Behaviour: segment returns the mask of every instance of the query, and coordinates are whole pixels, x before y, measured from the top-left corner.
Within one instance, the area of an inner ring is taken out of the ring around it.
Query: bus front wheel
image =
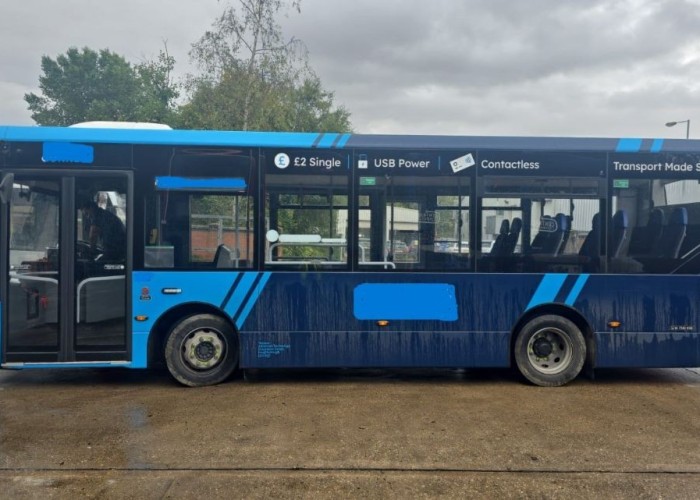
[[[184,318],[173,326],[168,336],[165,347],[165,360],[169,371],[176,380],[184,385],[193,387],[217,384],[227,379],[234,371],[238,362],[238,345],[235,332],[229,323],[221,317],[209,314],[199,314]]]
[[[517,336],[514,349],[514,357],[519,370],[524,377],[535,385],[550,387],[560,386],[564,385],[577,377],[584,364],[586,356],[586,344],[584,336],[580,330],[573,322],[566,318],[554,315],[545,315],[534,318],[523,326]]]

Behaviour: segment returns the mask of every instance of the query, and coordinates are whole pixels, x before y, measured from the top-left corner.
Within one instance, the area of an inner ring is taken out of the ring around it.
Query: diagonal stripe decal
[[[249,272],[251,273],[242,273],[242,277],[238,285],[235,289],[224,311],[231,317],[234,317],[239,311],[248,293],[254,285],[254,283],[259,273]]]
[[[338,134],[332,133],[326,133],[321,140],[318,145],[319,148],[330,148],[336,140]]]
[[[347,143],[351,136],[351,134],[344,134],[340,139],[337,144],[337,147],[340,148],[344,148],[345,144]]]
[[[240,330],[245,322],[250,312],[260,296],[271,275],[270,271],[260,274],[260,278],[251,295],[239,315],[235,320],[236,327]]]
[[[542,279],[526,308],[528,310],[538,305],[546,303],[553,302],[567,277],[567,274],[545,274]]]
[[[654,140],[650,149],[650,152],[660,152],[662,149],[664,140],[662,139],[654,139]]]
[[[590,275],[586,274],[579,275],[572,284],[574,276],[565,274],[555,274],[553,273],[544,275],[525,310],[528,310],[539,305],[556,302],[561,303],[562,301],[569,306],[573,305],[578,298]]]
[[[575,302],[588,279],[590,275],[586,274],[581,274],[578,278],[572,289],[564,302],[568,305],[571,305]]]
[[[220,306],[221,309],[225,310],[230,300],[240,281],[243,276],[243,273],[236,273],[236,276],[232,285],[223,300]]]
[[[639,152],[642,146],[642,139],[627,138],[619,139],[616,149],[616,152]]]

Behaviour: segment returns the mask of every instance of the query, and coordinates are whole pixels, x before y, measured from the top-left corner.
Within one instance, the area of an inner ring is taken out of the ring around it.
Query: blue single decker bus
[[[0,302],[0,361],[2,368],[108,367],[145,368],[164,361],[173,377],[189,387],[221,383],[237,369],[340,367],[516,367],[531,384],[557,387],[599,367],[698,367],[700,358],[700,142],[693,140],[359,135],[355,134],[235,132],[124,128],[0,127]]]

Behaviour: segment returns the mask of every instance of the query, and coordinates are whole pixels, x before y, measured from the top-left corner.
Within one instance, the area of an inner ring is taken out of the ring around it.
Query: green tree
[[[151,121],[172,122],[175,100],[178,95],[177,89],[170,79],[170,73],[174,66],[174,60],[165,52],[161,52],[158,59],[133,66],[121,56],[106,49],[98,52],[86,47],[82,49],[72,48],[55,59],[43,55],[41,62],[42,74],[39,79],[41,95],[29,93],[24,96],[33,119],[40,125],[64,126],[84,121],[100,120]]]
[[[173,124],[177,111],[176,100],[179,96],[178,86],[173,80],[171,75],[175,65],[175,59],[169,55],[167,49],[160,51],[157,59],[144,62],[135,66],[135,70],[140,83],[139,92],[139,109],[136,117],[138,121],[155,122],[160,123]]]
[[[342,107],[334,107],[334,95],[324,90],[318,77],[308,65],[306,48],[299,39],[285,41],[276,18],[286,4],[281,0],[238,0],[235,6],[229,5],[207,33],[192,47],[191,56],[203,71],[201,75],[192,77],[188,82],[189,102],[181,108],[180,125],[187,128],[255,130],[328,131],[344,132],[350,130],[349,112]],[[299,2],[292,2],[291,6],[298,10]]]

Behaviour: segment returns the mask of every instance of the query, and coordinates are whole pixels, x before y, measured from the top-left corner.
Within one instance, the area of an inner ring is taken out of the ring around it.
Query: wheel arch
[[[198,314],[211,314],[223,318],[231,327],[234,332],[238,335],[238,330],[230,317],[221,309],[210,304],[201,302],[190,302],[177,305],[166,311],[158,318],[149,332],[148,349],[148,360],[149,366],[161,364],[164,360],[164,349],[168,334],[174,325],[186,317]]]
[[[510,354],[509,356],[511,367],[516,367],[515,356],[515,345],[519,331],[531,320],[536,317],[544,315],[555,315],[563,317],[573,322],[582,333],[586,341],[586,358],[584,369],[593,369],[595,362],[595,352],[596,348],[594,332],[590,324],[578,310],[567,305],[559,303],[548,303],[539,305],[528,310],[518,319],[511,331],[509,344]]]

